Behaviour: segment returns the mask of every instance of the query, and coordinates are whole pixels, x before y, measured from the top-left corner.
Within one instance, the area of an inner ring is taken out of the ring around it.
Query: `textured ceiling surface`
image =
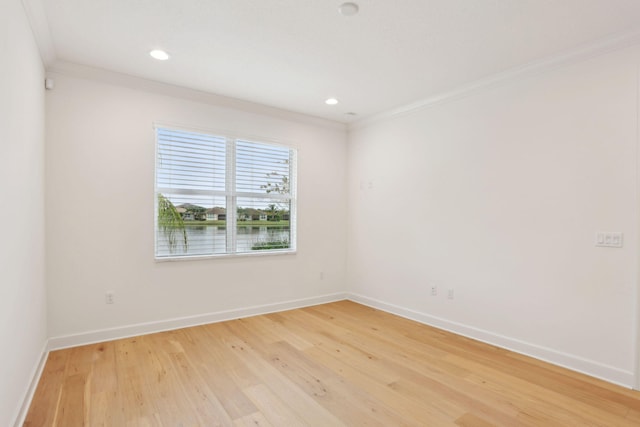
[[[323,0],[32,0],[42,2],[57,60],[82,64],[343,122],[357,120],[446,92],[486,77],[620,34],[640,29],[640,0],[358,0],[360,13],[347,18],[337,13],[341,1]],[[148,52],[157,47],[171,54],[170,61],[160,62],[149,57]],[[335,96],[341,102],[335,106],[324,105],[324,99]]]

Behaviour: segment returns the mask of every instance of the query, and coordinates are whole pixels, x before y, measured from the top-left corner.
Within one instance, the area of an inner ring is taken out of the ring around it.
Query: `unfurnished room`
[[[136,426],[460,426],[640,426],[640,3],[636,0],[180,0],[0,0],[0,282],[0,427]]]

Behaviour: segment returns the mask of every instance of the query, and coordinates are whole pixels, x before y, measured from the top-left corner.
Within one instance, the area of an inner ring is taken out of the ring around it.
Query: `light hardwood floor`
[[[29,426],[320,426],[608,426],[640,426],[640,393],[619,387],[511,352],[442,331],[348,301],[335,303],[51,352],[24,425]]]

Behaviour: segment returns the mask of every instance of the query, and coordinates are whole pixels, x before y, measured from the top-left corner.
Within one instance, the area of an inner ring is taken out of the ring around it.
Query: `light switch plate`
[[[622,248],[623,246],[623,232],[597,232],[596,237],[596,241],[595,245],[599,247],[603,247]]]

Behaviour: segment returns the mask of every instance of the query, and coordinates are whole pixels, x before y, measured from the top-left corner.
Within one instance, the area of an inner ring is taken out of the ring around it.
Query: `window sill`
[[[179,256],[154,258],[156,263],[192,261],[206,260],[227,259],[250,257],[284,256],[289,255],[296,255],[298,250],[293,250],[291,251],[262,251],[248,252],[229,254],[203,255]]]

